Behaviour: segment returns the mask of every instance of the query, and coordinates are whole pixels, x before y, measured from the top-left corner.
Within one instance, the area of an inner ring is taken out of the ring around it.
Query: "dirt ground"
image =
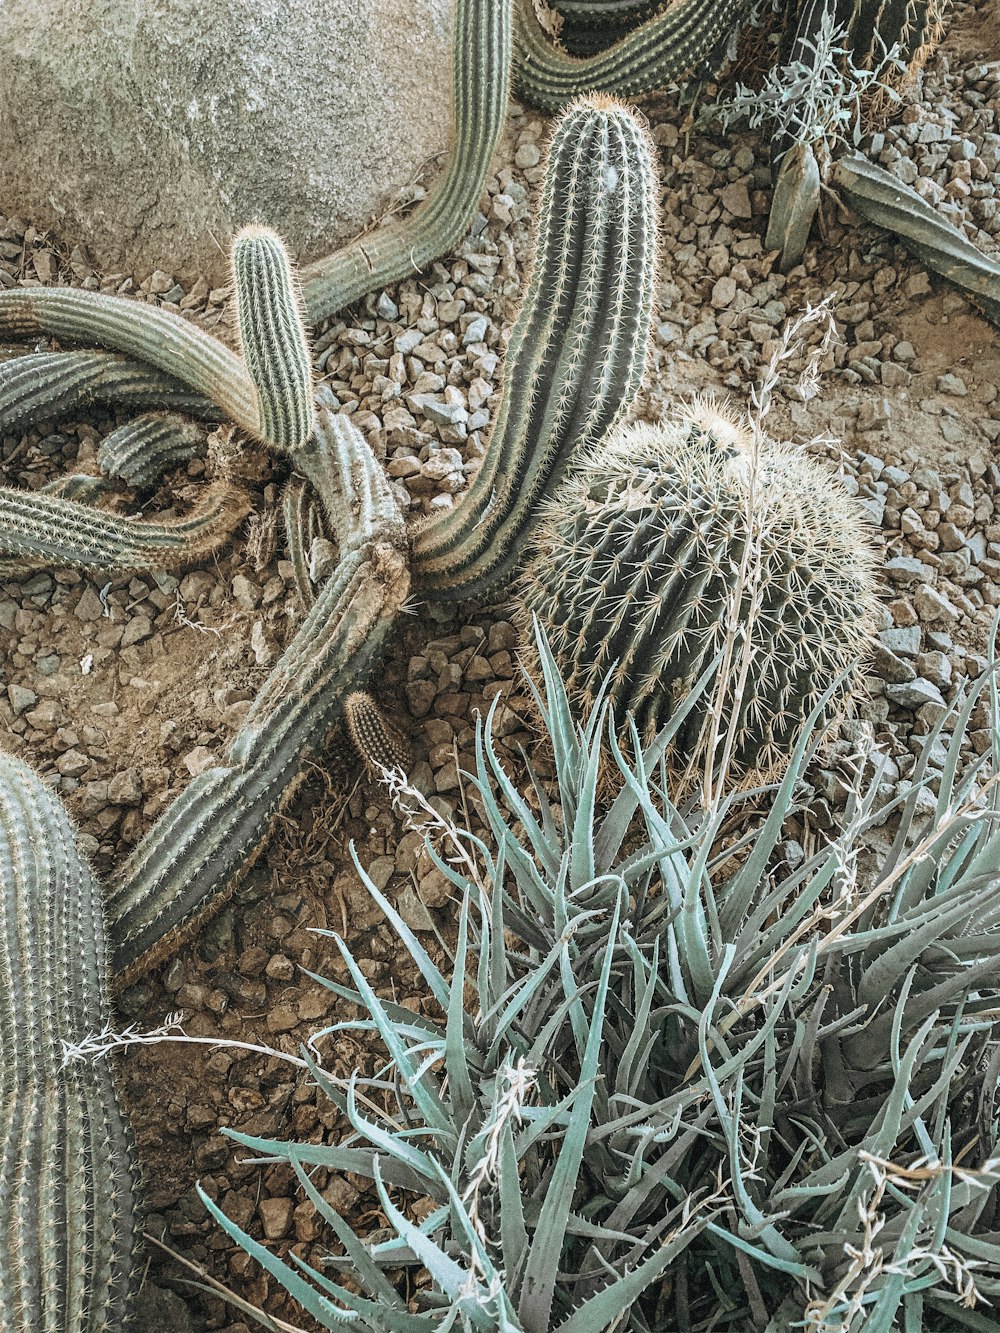
[[[792,363],[768,425],[825,457],[866,505],[886,551],[885,623],[859,719],[896,763],[900,783],[937,704],[981,669],[1000,588],[1000,331],[887,237],[840,212],[829,197],[802,267],[781,278],[762,242],[770,193],[766,134],[688,132],[683,110],[662,97],[646,106],[662,167],[664,252],[649,378],[636,411],[649,418],[669,409],[670,395],[710,390],[742,407],[784,321],[828,297],[841,341],[827,359],[818,398],[800,402]],[[238,465],[254,497],[254,515],[229,548],[204,569],[97,585],[70,571],[1,585],[2,743],[54,777],[99,872],[108,874],[191,778],[221,752],[301,615],[284,549],[279,510],[286,465],[244,444]],[[177,956],[118,997],[118,1024],[149,1032],[180,1010],[187,1035],[260,1044],[292,1056],[312,1033],[340,1019],[336,999],[305,971],[343,981],[347,971],[327,930],[341,932],[377,992],[419,1006],[424,994],[352,866],[350,847],[430,943],[455,921],[445,881],[418,860],[419,840],[337,733],[232,899]],[[424,275],[362,301],[316,335],[319,372],[362,427],[416,514],[457,493],[481,452],[499,396],[501,352],[523,280],[547,121],[515,103],[471,244]],[[210,1223],[193,1189],[196,1181],[238,1222],[275,1249],[318,1263],[327,1238],[286,1168],[251,1163],[220,1131],[335,1141],[346,1131],[339,1115],[301,1072],[275,1055],[166,1042],[132,1047],[119,1061],[123,1097],[137,1133],[153,1239],[251,1304],[304,1329],[314,1327],[264,1272]],[[393,642],[376,692],[414,748],[414,777],[445,815],[463,814],[461,769],[471,767],[475,718],[498,692],[505,701],[500,730],[512,761],[534,733],[517,674],[518,641],[507,604],[453,616],[417,610]],[[946,121],[943,161],[912,158],[930,180],[966,161],[985,190],[949,193],[981,245],[1000,259],[1000,219],[980,201],[999,196],[985,110],[1000,113],[1000,5],[959,6],[942,46],[894,119],[902,127]],[[213,331],[226,335],[225,292],[170,292],[160,275],[96,275],[72,238],[35,233],[11,200],[0,200],[0,257],[14,281],[62,282],[173,300]],[[241,1332],[253,1322],[158,1245],[150,1243],[146,1323],[156,1329]],[[116,419],[99,411],[2,442],[6,484],[35,487],[63,471],[85,468]],[[366,1181],[316,1173],[322,1194],[363,1232],[383,1224]],[[146,512],[180,507],[199,492],[207,464],[200,457],[138,501]],[[373,1072],[378,1055],[353,1033],[322,1042],[326,1065],[336,1073]],[[837,801],[821,773],[812,779],[833,827]],[[902,649],[900,631],[916,628],[915,649]],[[390,391],[397,368],[405,378],[402,394]]]

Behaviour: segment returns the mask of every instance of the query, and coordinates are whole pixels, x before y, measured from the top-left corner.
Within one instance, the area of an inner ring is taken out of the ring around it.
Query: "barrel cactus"
[[[733,774],[770,772],[788,755],[813,707],[832,689],[823,716],[831,719],[848,699],[873,628],[875,554],[860,510],[821,465],[790,444],[775,443],[707,400],[696,400],[656,426],[638,423],[609,439],[551,500],[522,581],[521,621],[525,629],[536,616],[574,695],[589,708],[605,682],[620,721],[629,710],[647,739],[669,720],[703,674],[715,672],[685,717],[675,739],[675,749],[693,763],[716,760],[727,745]]]

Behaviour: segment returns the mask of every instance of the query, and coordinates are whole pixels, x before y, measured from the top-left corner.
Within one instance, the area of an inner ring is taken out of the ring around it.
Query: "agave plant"
[[[852,797],[842,834],[791,869],[779,852],[813,742],[803,735],[780,787],[683,809],[670,802],[662,755],[680,718],[632,762],[621,753],[602,701],[577,725],[544,638],[537,700],[555,777],[512,780],[494,746],[491,717],[481,727],[473,777],[483,833],[451,831],[449,849],[428,848],[462,905],[449,976],[436,965],[385,895],[365,880],[423,979],[441,1017],[417,1015],[376,995],[346,944],[336,937],[353,984],[323,983],[362,1013],[316,1035],[363,1030],[385,1043],[387,1064],[377,1077],[335,1082],[307,1052],[317,1084],[345,1112],[353,1132],[336,1146],[231,1134],[243,1146],[290,1166],[342,1249],[331,1276],[301,1262],[291,1268],[204,1200],[223,1228],[263,1264],[322,1326],[416,1331],[456,1327],[570,1333],[691,1329],[815,1330],[992,1328],[976,1310],[1000,1291],[1000,1123],[995,1098],[1000,990],[1000,795],[1000,729],[992,752],[958,776],[963,733],[985,694],[999,721],[997,664],[933,728],[905,799],[877,807],[877,775]],[[368,1176],[395,1236],[368,1244],[324,1201],[309,1178],[314,1166]],[[936,809],[926,824],[916,818],[930,752],[952,729]],[[386,1272],[422,1267],[430,1278],[408,1307]],[[867,837],[889,814],[899,822],[891,847]],[[409,1195],[434,1200],[434,1210],[417,1224],[404,1202]],[[866,843],[877,864],[862,879],[856,865]]]

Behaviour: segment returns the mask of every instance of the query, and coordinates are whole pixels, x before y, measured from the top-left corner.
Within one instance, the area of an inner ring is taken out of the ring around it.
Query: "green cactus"
[[[218,340],[203,332],[176,312],[142,302],[68,288],[40,287],[0,290],[0,334],[24,339],[49,335],[78,342],[90,342],[122,353],[161,371],[217,404],[227,417],[255,435],[259,434],[260,422],[256,388],[243,362]]]
[[[113,942],[113,967],[124,984],[148,969],[218,907],[267,836],[272,820],[301,781],[305,757],[322,744],[328,728],[337,720],[347,695],[376,663],[389,628],[409,589],[403,520],[384,475],[360,433],[349,420],[320,409],[313,442],[300,451],[300,467],[316,452],[315,467],[336,469],[325,478],[324,491],[332,507],[327,517],[340,536],[340,563],[322,588],[311,610],[254,701],[222,764],[199,775],[158,821],[121,868],[107,894],[106,909]]]
[[[337,312],[362,295],[417,272],[454,247],[467,231],[485,187],[489,167],[507,112],[511,55],[512,0],[456,0],[453,77],[453,110],[454,142],[444,174],[412,216],[362,237],[341,250],[303,269],[303,291],[308,320],[311,325]]]
[[[96,458],[105,476],[123,481],[132,487],[145,488],[157,484],[168,469],[188,460],[194,456],[204,437],[194,422],[176,413],[152,412],[141,414],[112,432],[102,441]]]
[[[845,202],[866,220],[887,230],[929,269],[955,285],[995,324],[1000,325],[1000,264],[985,255],[919,195],[889,172],[860,156],[852,156],[837,162],[831,177]]]
[[[347,735],[371,777],[379,778],[388,770],[401,769],[405,773],[412,764],[412,750],[404,734],[387,719],[371,694],[365,691],[354,691],[345,699],[344,712]]]
[[[38,422],[62,418],[97,401],[125,409],[159,407],[208,419],[218,419],[218,408],[207,398],[191,391],[172,377],[145,364],[107,352],[77,351],[58,353],[36,353],[0,362],[0,433],[28,430]]]
[[[678,752],[700,765],[721,714],[723,743],[728,731],[733,772],[769,772],[787,757],[817,701],[839,680],[824,717],[831,718],[850,696],[858,666],[870,643],[875,606],[874,554],[861,512],[825,469],[793,447],[751,435],[734,417],[698,400],[658,426],[635,425],[596,451],[551,500],[522,584],[521,625],[527,630],[536,616],[573,693],[588,709],[604,683],[620,721],[631,710],[644,738],[653,738],[726,646],[727,632],[735,637],[732,658],[722,662],[715,688],[702,692],[674,740]]]
[[[515,82],[523,98],[546,110],[558,110],[583,93],[602,92],[622,97],[632,97],[662,89],[700,67],[722,63],[722,53],[750,7],[749,0],[684,0],[670,5],[606,50],[582,60],[557,49],[540,21],[533,0],[516,0],[515,47]]]
[[[662,0],[552,0],[552,11],[559,16],[557,39],[565,51],[574,56],[589,56],[618,42],[633,30],[653,17],[662,6]]]
[[[213,482],[186,516],[162,521],[136,519],[95,509],[92,505],[43,493],[0,487],[0,554],[13,558],[18,565],[66,567],[111,574],[167,569],[198,562],[219,548],[250,510],[245,492],[227,481]]]
[[[414,582],[420,594],[445,601],[472,598],[505,581],[521,557],[539,507],[571,463],[601,441],[632,403],[645,369],[656,267],[658,187],[651,149],[641,125],[628,110],[604,97],[572,107],[556,125],[546,168],[532,276],[506,353],[503,394],[486,456],[469,490],[453,511],[420,524],[412,534]]]
[[[313,429],[313,393],[311,361],[292,269],[284,244],[275,233],[261,226],[246,227],[233,239],[232,264],[241,346],[246,367],[257,390],[260,423],[258,433],[272,447],[291,452],[303,446]]]
[[[252,227],[237,235],[233,245],[237,313],[245,361],[174,311],[120,298],[66,288],[17,288],[0,291],[0,333],[20,338],[50,335],[76,341],[92,341],[154,367],[216,405],[228,419],[278,450],[292,451],[302,446],[311,428],[311,375],[306,340],[284,248],[278,237],[262,228]],[[27,380],[9,387],[9,421],[16,422],[21,414],[16,389],[30,396],[30,403],[59,404],[69,394],[78,400],[89,363],[51,360],[33,363]]]
[[[0,1323],[7,1333],[125,1333],[133,1328],[139,1278],[138,1172],[131,1132],[121,1110],[107,1057],[64,1064],[63,1049],[105,1029],[110,1020],[106,980],[105,939],[100,890],[78,850],[65,811],[35,773],[10,755],[0,755],[0,1125]]]

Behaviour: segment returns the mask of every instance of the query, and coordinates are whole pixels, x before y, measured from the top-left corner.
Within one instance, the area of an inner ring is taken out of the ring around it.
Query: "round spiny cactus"
[[[607,676],[611,703],[620,722],[630,710],[646,739],[663,726],[722,652],[722,666],[683,720],[674,743],[677,751],[700,763],[710,747],[717,762],[728,744],[731,773],[773,771],[793,748],[804,720],[829,686],[844,676],[825,709],[828,720],[843,708],[872,634],[875,556],[861,511],[824,467],[795,447],[754,434],[732,414],[700,399],[659,425],[635,424],[602,445],[549,502],[522,585],[521,627],[537,615],[571,690],[585,707],[591,704]]]

